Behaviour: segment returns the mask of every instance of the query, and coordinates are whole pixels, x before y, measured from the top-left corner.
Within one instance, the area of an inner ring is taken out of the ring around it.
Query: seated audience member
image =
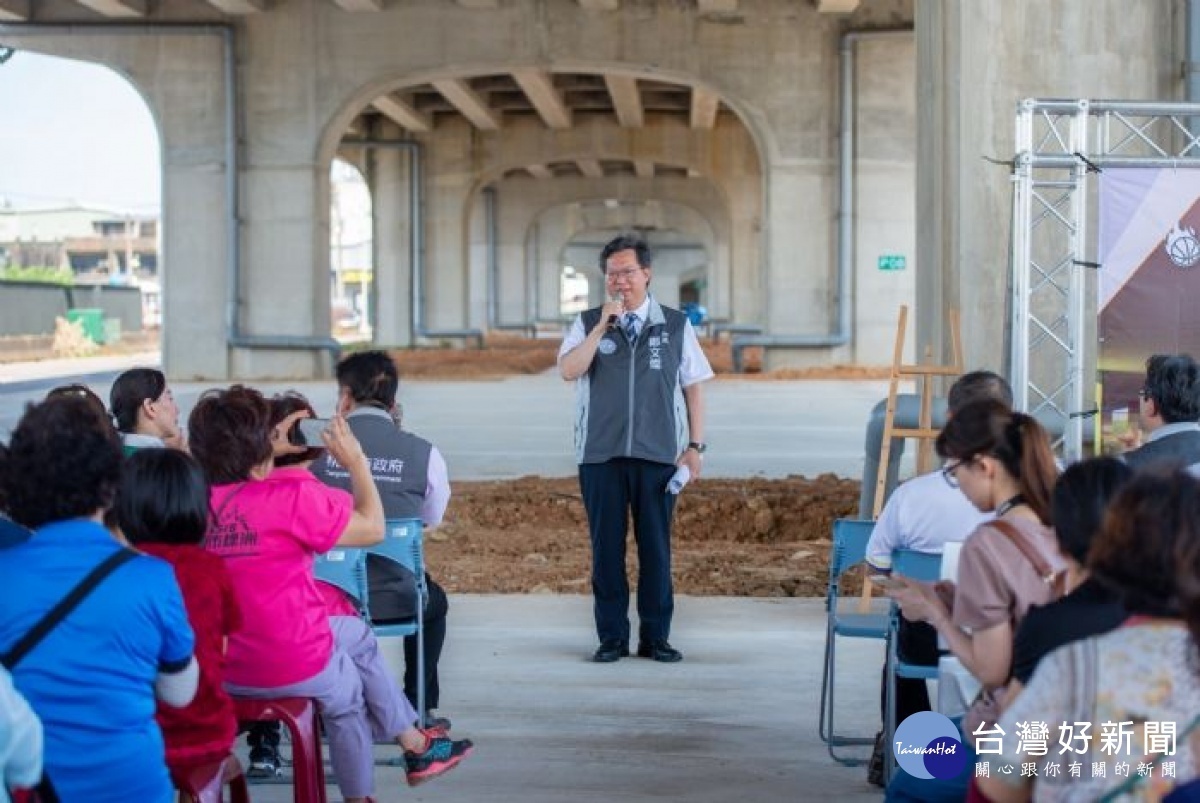
[[[428,441],[402,428],[397,398],[399,379],[397,367],[391,357],[383,351],[366,351],[347,356],[337,365],[338,408],[371,462],[372,475],[378,489],[387,519],[419,519],[427,531],[441,523],[451,495],[447,465],[440,451]],[[412,572],[394,562],[369,556],[367,562],[372,620],[381,623],[413,620],[416,616],[416,581]],[[426,569],[427,600],[423,614],[425,661],[425,725],[449,729],[450,721],[432,711],[440,705],[439,663],[446,636],[447,594]],[[418,674],[417,641],[416,635],[404,638],[405,669],[404,692],[411,704],[417,705]],[[350,483],[345,469],[325,456],[313,463],[312,472],[325,484],[347,490]]]
[[[959,488],[980,511],[994,512],[994,519],[979,526],[963,545],[959,560],[957,583],[952,605],[942,598],[934,584],[905,580],[901,588],[887,592],[899,602],[904,618],[931,623],[960,662],[982,685],[986,693],[972,705],[963,722],[963,732],[970,733],[997,708],[993,694],[1006,686],[1011,675],[1013,634],[1030,606],[1051,601],[1056,596],[1049,579],[1063,570],[1051,529],[1051,493],[1058,473],[1046,431],[1030,416],[1014,411],[999,401],[981,401],[963,407],[948,422],[935,443],[938,454],[946,461],[942,473],[946,482]],[[961,800],[966,788],[966,778],[927,781],[916,779],[901,770],[888,786],[888,800]]]
[[[74,383],[66,385],[57,386],[46,393],[47,400],[64,396],[78,397],[87,400],[94,410],[98,412],[112,425],[111,418],[100,397],[86,385],[78,383]]]
[[[8,792],[20,789],[33,789],[42,778],[43,733],[42,724],[25,699],[15,688],[9,672],[0,666],[0,803],[8,803]]]
[[[1123,458],[1133,469],[1188,467],[1200,462],[1200,366],[1187,354],[1158,354],[1147,359],[1145,383],[1140,392],[1139,424],[1148,435],[1144,444],[1123,454]]]
[[[350,471],[352,494],[326,487],[304,469],[274,469],[270,404],[256,390],[236,385],[227,390],[209,391],[199,399],[189,418],[189,442],[211,485],[209,530],[204,546],[225,559],[243,614],[243,627],[231,637],[226,666],[226,688],[236,697],[303,696],[318,700],[329,742],[330,759],[344,799],[350,803],[367,802],[374,789],[373,741],[390,740],[402,747],[408,782],[413,786],[454,768],[469,751],[471,743],[428,734],[416,727],[417,716],[391,679],[370,629],[358,617],[330,617],[313,574],[313,557],[335,546],[367,546],[379,542],[383,534],[383,510],[361,448],[342,418],[334,418],[323,435],[324,446]]]
[[[174,771],[184,773],[188,767],[227,756],[237,735],[237,725],[232,702],[222,683],[226,639],[240,626],[240,611],[223,560],[201,547],[208,524],[208,488],[199,465],[184,452],[166,449],[142,449],[127,458],[116,503],[116,521],[126,540],[140,550],[171,564],[183,595],[188,619],[195,635],[195,651],[200,673],[197,694],[189,705],[181,709],[159,704],[157,718],[165,739],[167,764]]]
[[[878,572],[890,572],[893,551],[903,549],[941,554],[946,543],[962,541],[991,515],[974,506],[959,490],[945,482],[939,470],[912,478],[898,486],[889,498],[873,528],[866,550],[866,560],[871,569]],[[951,417],[970,402],[991,399],[1011,407],[1012,395],[1008,383],[996,373],[981,370],[965,374],[954,382],[947,396],[947,416]],[[909,663],[935,665],[938,660],[937,632],[927,623],[902,620],[898,632],[898,654]],[[931,710],[926,682],[922,679],[898,678],[896,682],[896,709],[898,722],[917,712]],[[868,768],[868,781],[881,787],[884,783],[883,734],[880,730]],[[881,709],[885,698],[881,688]]]
[[[272,435],[275,470],[311,470],[312,462],[324,455],[324,446],[314,447],[306,443],[298,428],[300,418],[317,418],[315,410],[302,394],[289,392],[277,395],[270,400]],[[281,739],[281,725],[277,722],[254,722],[246,725],[248,742],[250,746],[250,767],[248,771],[252,777],[272,777],[279,774],[282,762],[278,750]],[[318,587],[326,601],[329,616],[359,616],[358,601],[351,599],[336,587],[318,582]],[[372,587],[372,597],[377,589]]]
[[[63,801],[168,803],[175,797],[165,763],[162,734],[154,719],[155,697],[175,706],[186,706],[195,693],[199,669],[193,655],[193,636],[173,572],[165,563],[122,547],[100,523],[116,492],[123,458],[120,441],[104,415],[87,399],[66,395],[29,407],[14,431],[0,480],[11,517],[35,532],[27,541],[0,551],[0,651],[11,666],[14,647],[98,566],[113,568],[60,622],[18,659],[12,671],[14,682],[43,722],[45,737],[44,770]]]
[[[982,523],[991,517],[989,512],[981,511],[959,489],[946,482],[939,470],[915,477],[899,485],[890,496],[873,528],[866,552],[868,564],[876,571],[890,571],[892,552],[902,549],[940,553],[947,542],[962,542]],[[947,418],[951,419],[964,406],[982,400],[993,400],[1012,407],[1012,391],[1005,379],[993,372],[980,370],[964,374],[951,387],[947,396]]]
[[[1200,772],[1189,744],[1200,720],[1200,674],[1197,670],[1198,598],[1200,571],[1200,487],[1188,474],[1178,471],[1168,476],[1148,473],[1135,477],[1115,498],[1087,558],[1092,577],[1116,593],[1130,617],[1113,631],[1067,644],[1042,660],[1028,684],[996,723],[1005,733],[996,755],[979,755],[991,762],[990,776],[975,780],[988,799],[1001,803],[1009,801],[1128,800],[1157,799]],[[1050,724],[1050,751],[1039,758],[1022,749],[1022,727],[1041,722]],[[1072,750],[1064,755],[1052,747],[1062,739],[1061,724],[1091,723],[1086,737],[1077,724],[1065,737]],[[1028,777],[1018,768],[1033,761],[1037,766],[1037,777]],[[1070,760],[1083,765],[1077,777],[1066,770]],[[1017,768],[1010,776],[996,770],[1005,764]],[[1062,765],[1058,773],[1046,771],[1055,760]],[[1162,761],[1172,762],[1172,775],[1163,771]],[[1138,772],[1139,765],[1155,768],[1153,772]],[[1168,743],[1173,755],[1163,753]]]
[[[121,435],[126,456],[141,448],[186,448],[178,422],[179,410],[162,371],[150,368],[134,368],[124,372],[115,380],[110,391],[110,409],[117,428]]]
[[[1060,555],[1066,564],[1064,596],[1043,606],[1032,606],[1017,630],[1013,648],[1013,677],[1005,696],[1006,700],[1014,697],[1029,680],[1041,659],[1062,645],[1083,638],[1112,630],[1124,621],[1126,614],[1115,592],[1091,576],[1085,564],[1088,552],[1100,529],[1107,506],[1116,494],[1132,478],[1133,470],[1116,458],[1102,457],[1070,465],[1058,479],[1053,494],[1054,531]]]
[[[270,425],[272,429],[273,464],[275,470],[287,469],[293,471],[298,468],[307,470],[310,464],[324,452],[324,446],[308,446],[298,431],[298,422],[301,417],[317,418],[315,411],[305,397],[298,393],[290,392],[277,395],[270,400]],[[243,723],[250,749],[247,777],[256,778],[276,777],[282,774],[283,761],[278,750],[281,742],[282,724],[276,721]],[[337,603],[337,613],[348,612],[356,616],[356,609],[339,596],[340,592],[318,582],[318,588],[331,605]]]

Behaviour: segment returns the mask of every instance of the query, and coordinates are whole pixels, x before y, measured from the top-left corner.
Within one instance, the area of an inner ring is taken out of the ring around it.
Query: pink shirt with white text
[[[230,637],[224,678],[232,684],[263,688],[279,687],[307,680],[325,669],[334,648],[326,603],[313,575],[313,557],[332,548],[350,520],[354,501],[349,493],[322,485],[306,469],[286,468],[273,471],[266,479],[212,487],[210,501],[212,514],[204,546],[224,559],[245,619],[242,628]]]

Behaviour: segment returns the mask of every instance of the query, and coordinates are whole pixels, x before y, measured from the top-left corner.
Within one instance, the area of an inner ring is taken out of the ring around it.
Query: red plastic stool
[[[250,803],[249,791],[241,764],[234,755],[230,754],[222,759],[181,767],[172,768],[171,775],[176,789],[189,795],[195,803],[224,803],[224,786],[229,785],[231,803]]]
[[[315,701],[308,698],[259,699],[234,697],[235,716],[240,721],[278,721],[283,723],[291,733],[293,758],[293,798],[296,803],[326,803],[324,768],[321,754],[319,716]]]

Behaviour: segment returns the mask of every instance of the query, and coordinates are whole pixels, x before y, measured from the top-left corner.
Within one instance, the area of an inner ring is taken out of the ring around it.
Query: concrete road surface
[[[600,666],[586,660],[595,646],[589,597],[550,595],[502,596],[456,595],[452,598],[448,642],[443,664],[443,712],[454,720],[454,732],[476,741],[476,753],[451,775],[414,790],[405,786],[400,769],[381,765],[376,771],[378,801],[541,803],[629,801],[686,801],[696,803],[877,800],[880,795],[865,783],[865,769],[835,765],[816,736],[825,619],[821,600],[679,598],[672,642],[687,655],[683,664],[663,665],[637,658]],[[864,424],[872,406],[886,394],[883,382],[718,380],[708,384],[709,476],[861,475]],[[572,387],[549,373],[487,382],[404,381],[400,389],[407,426],[440,445],[455,479],[574,475],[571,436]],[[152,362],[153,354],[120,359],[0,367],[0,438],[6,438],[28,400],[40,399],[48,388],[67,381],[86,381],[106,400],[110,381],[127,366]],[[838,698],[840,730],[870,737],[878,728],[882,643],[847,640],[842,649]],[[332,383],[261,384],[266,393],[292,388],[307,394],[321,413],[331,412],[335,395]],[[254,785],[253,800],[274,803],[292,800],[289,785]],[[179,383],[172,387],[185,415],[207,384]],[[402,660],[399,642],[388,639],[382,646],[390,662]],[[379,759],[395,753],[376,747]]]
[[[864,430],[871,408],[887,394],[885,381],[766,381],[722,379],[707,383],[707,475],[719,477],[813,475],[828,472],[860,479],[863,463]],[[562,382],[553,371],[538,375],[477,382],[402,380],[400,394],[406,427],[437,444],[449,463],[452,479],[499,479],[525,475],[566,476],[575,474],[572,438],[573,384]],[[51,386],[82,380],[107,401],[110,384],[120,371],[137,364],[155,364],[156,354],[115,358],[0,365],[0,439],[6,439],[28,401],[40,399]],[[321,414],[332,412],[336,393],[332,382],[258,383],[266,394],[293,388],[307,395]],[[210,383],[177,383],[172,386],[184,417]]]

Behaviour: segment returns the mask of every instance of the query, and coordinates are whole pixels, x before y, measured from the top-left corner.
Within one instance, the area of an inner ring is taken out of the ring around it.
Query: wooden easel
[[[941,430],[932,427],[932,406],[934,383],[938,377],[956,377],[962,374],[963,356],[958,310],[951,309],[949,315],[952,357],[953,362],[948,365],[932,364],[931,349],[926,345],[924,363],[913,365],[902,364],[907,326],[908,307],[903,304],[900,308],[884,421],[884,427],[876,479],[872,518],[877,520],[883,506],[891,447],[892,438],[913,438],[919,441],[917,464],[917,474],[927,473],[932,467],[932,445]],[[914,378],[919,384],[921,403],[917,428],[896,427],[895,419],[899,386],[902,378]],[[870,582],[864,582],[859,609],[865,611],[871,599],[872,589]]]

